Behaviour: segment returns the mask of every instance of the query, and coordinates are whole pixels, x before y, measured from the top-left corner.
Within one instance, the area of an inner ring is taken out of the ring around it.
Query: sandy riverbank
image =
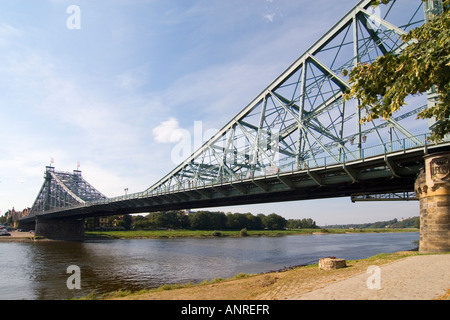
[[[317,265],[297,268],[293,270],[265,274],[221,282],[185,288],[127,296],[122,299],[143,300],[310,300],[428,300],[449,298],[450,280],[450,254],[428,255],[417,255],[417,252],[401,252],[391,255],[388,260],[381,255],[368,259],[349,261],[346,268],[327,271],[319,270]],[[368,267],[373,265],[378,266],[380,273],[380,289],[370,289],[367,284],[368,279],[374,274],[367,273]]]
[[[389,264],[381,266],[379,270],[380,280],[379,287],[376,289],[376,283],[371,281],[375,274],[366,272],[325,286],[307,293],[301,294],[296,294],[293,292],[286,297],[287,299],[304,300],[417,300],[430,300],[439,298],[445,295],[450,286],[450,255],[424,255],[420,256],[414,256]],[[368,289],[367,280],[372,288]]]
[[[29,232],[25,232],[14,231],[10,232],[10,236],[0,236],[0,241],[33,241],[34,239],[34,234]]]

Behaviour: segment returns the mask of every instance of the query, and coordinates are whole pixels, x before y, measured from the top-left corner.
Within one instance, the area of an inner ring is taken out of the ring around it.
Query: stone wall
[[[36,223],[35,236],[42,236],[49,239],[74,240],[84,239],[84,219],[46,219],[38,217]]]
[[[420,235],[419,252],[424,253],[438,253],[450,251],[450,157],[450,153],[441,153],[431,154],[425,157],[425,167],[418,176],[415,185],[415,190],[416,194],[420,200]]]
[[[330,270],[334,269],[345,268],[346,266],[346,260],[344,259],[338,259],[334,257],[329,257],[325,258],[319,259],[319,269],[324,270]]]

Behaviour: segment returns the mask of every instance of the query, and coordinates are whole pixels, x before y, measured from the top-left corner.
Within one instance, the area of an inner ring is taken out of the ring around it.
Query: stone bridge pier
[[[420,234],[419,253],[441,253],[450,251],[450,152],[441,152],[439,153],[430,154],[425,157],[425,167],[419,174],[415,184],[415,192],[420,201]]]
[[[44,218],[37,216],[36,219],[35,236],[42,236],[49,239],[60,240],[80,240],[84,238],[84,227],[85,223],[84,218],[68,218],[58,219]]]

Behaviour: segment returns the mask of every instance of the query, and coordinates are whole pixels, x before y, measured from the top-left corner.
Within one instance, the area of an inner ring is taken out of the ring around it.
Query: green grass
[[[85,231],[86,237],[95,238],[124,239],[154,238],[158,239],[171,238],[183,238],[190,237],[197,238],[214,237],[218,238],[223,237],[241,237],[240,230],[231,231],[229,230],[220,230],[220,236],[214,235],[214,230],[182,230],[141,230],[119,231]],[[391,232],[417,232],[419,229],[408,228],[410,229],[358,229],[354,230],[344,229],[309,229],[287,230],[247,230],[247,236],[281,236],[292,235],[311,234],[315,232],[323,232],[332,234],[337,233],[341,233],[352,232],[356,233]]]

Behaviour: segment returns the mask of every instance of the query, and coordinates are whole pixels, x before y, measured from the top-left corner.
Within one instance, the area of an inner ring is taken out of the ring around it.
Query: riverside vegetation
[[[87,229],[86,233],[87,237],[118,238],[162,238],[185,237],[234,237],[257,236],[279,236],[305,234],[320,233],[369,232],[416,231],[419,226],[418,217],[405,219],[401,221],[393,220],[368,224],[354,225],[344,225],[328,226],[324,228],[317,226],[316,222],[310,218],[296,219],[287,219],[274,213],[269,215],[260,214],[256,215],[249,213],[231,213],[204,211],[198,211],[187,214],[182,211],[164,211],[151,213],[145,216],[134,216],[126,215],[109,217],[107,224],[100,227],[96,226],[93,218],[87,219]]]
[[[210,237],[234,237],[257,236],[282,236],[308,234],[328,234],[356,232],[364,232],[368,233],[377,232],[416,232],[419,230],[415,228],[391,229],[372,229],[303,229],[281,230],[248,230],[244,229],[238,230],[227,230],[223,231],[215,230],[189,230],[185,229],[177,230],[134,230],[112,231],[85,231],[86,237],[95,238],[125,239],[148,238],[153,238],[157,239],[170,238],[193,237],[199,238]]]

